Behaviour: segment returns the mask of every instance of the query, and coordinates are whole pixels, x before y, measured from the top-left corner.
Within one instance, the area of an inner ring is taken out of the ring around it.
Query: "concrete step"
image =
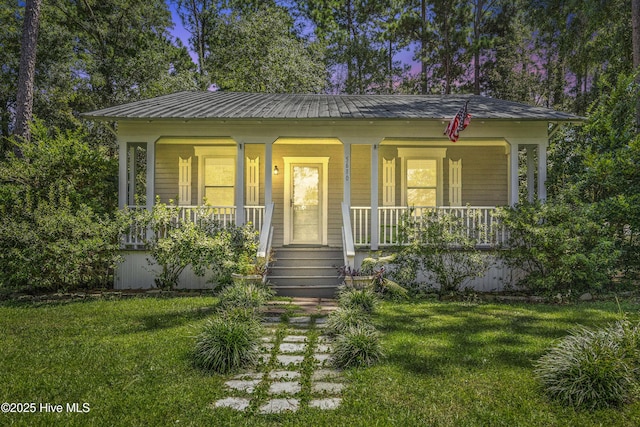
[[[337,287],[332,285],[328,286],[322,286],[318,285],[314,286],[299,286],[277,285],[272,285],[272,287],[278,296],[313,298],[334,298],[336,295]]]

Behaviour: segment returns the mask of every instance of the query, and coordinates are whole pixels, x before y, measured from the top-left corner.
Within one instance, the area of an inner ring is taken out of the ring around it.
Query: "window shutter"
[[[178,204],[182,206],[191,205],[191,177],[192,173],[191,164],[191,157],[184,159],[181,156],[179,159],[179,188],[178,197],[179,199]]]
[[[462,159],[455,161],[449,159],[449,206],[462,206]]]
[[[388,160],[385,158],[383,158],[383,206],[395,206],[395,162],[396,164],[395,158]]]
[[[260,172],[259,161],[259,157],[257,157],[253,160],[247,158],[246,163],[246,204],[252,206],[259,205],[259,182]]]

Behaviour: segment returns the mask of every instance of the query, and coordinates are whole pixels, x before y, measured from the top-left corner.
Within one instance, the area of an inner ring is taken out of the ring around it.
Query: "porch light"
[[[276,164],[274,167],[273,173],[274,175],[278,175],[279,174],[279,170]]]

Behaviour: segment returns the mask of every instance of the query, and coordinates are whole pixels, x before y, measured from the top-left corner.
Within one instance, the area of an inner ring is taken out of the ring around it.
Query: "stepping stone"
[[[301,384],[297,382],[275,382],[271,384],[268,392],[273,395],[278,394],[295,394],[300,392],[301,388]]]
[[[304,359],[304,356],[296,355],[276,355],[278,362],[285,366],[293,365],[302,363]]]
[[[307,316],[302,316],[304,317],[292,317],[289,319],[289,323],[292,324],[298,325],[301,324],[309,324],[311,321],[311,317]]]
[[[263,336],[262,338],[261,336],[261,341],[268,343],[273,341],[275,337],[271,336]]]
[[[323,325],[327,322],[327,318],[325,317],[321,317],[316,319],[315,323],[317,327],[319,325]]]
[[[250,399],[246,398],[228,397],[229,398],[222,399],[215,402],[214,405],[216,408],[223,407],[234,409],[240,411],[244,411],[250,404]]]
[[[281,319],[279,316],[266,316],[268,317],[263,317],[262,321],[265,323],[280,323]]]
[[[285,371],[273,371],[269,373],[269,378],[274,379],[285,379],[290,380],[299,378],[301,376],[300,372],[294,371],[289,371],[283,370]]]
[[[330,410],[338,408],[340,406],[342,399],[340,398],[328,398],[324,399],[314,399],[309,402],[309,408],[316,408],[324,410]]]
[[[252,393],[255,389],[255,388],[260,382],[260,380],[232,380],[225,383],[228,387],[236,390],[243,391],[248,393]]]
[[[330,337],[326,335],[321,335],[319,336],[318,337],[318,342],[321,343],[327,343],[332,341],[331,337]]]
[[[279,348],[279,350],[283,353],[303,353],[305,350],[305,344],[293,343],[282,343]]]
[[[311,377],[312,381],[316,381],[324,379],[338,378],[341,377],[341,372],[337,370],[331,369],[319,369],[314,372]]]
[[[274,344],[270,343],[264,343],[262,344],[261,344],[260,348],[265,351],[269,351],[269,352],[274,348]]]
[[[258,357],[261,362],[266,364],[267,363],[269,362],[271,358],[271,354],[269,353],[265,353],[263,354],[259,354]]]
[[[330,354],[326,354],[322,353],[324,354],[314,354],[314,359],[320,363],[323,364],[327,362],[328,362],[331,357],[331,355]]]
[[[331,346],[326,344],[318,344],[316,350],[317,351],[320,353],[329,353],[331,350]]]
[[[290,335],[283,338],[283,342],[295,342],[293,343],[300,342],[305,342],[307,341],[307,337],[303,335]]]
[[[286,411],[290,411],[295,412],[299,407],[299,399],[272,399],[260,408],[260,413],[263,414],[281,413]]]
[[[262,379],[262,378],[264,374],[263,373],[253,372],[245,372],[247,373],[239,374],[233,377],[234,380],[245,380],[249,379],[256,380]]]
[[[344,389],[344,384],[340,383],[322,382],[318,382],[313,384],[312,385],[312,392],[317,393],[329,393],[334,394],[339,393]]]

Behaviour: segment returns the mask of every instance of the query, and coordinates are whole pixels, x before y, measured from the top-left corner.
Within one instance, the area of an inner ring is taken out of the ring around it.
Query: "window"
[[[430,207],[443,205],[443,161],[446,157],[447,149],[443,148],[430,147],[426,148],[408,147],[400,147],[398,150],[398,155],[401,159],[402,171],[402,184],[401,188],[402,192],[402,204],[406,206],[421,206]]]
[[[235,163],[235,159],[231,157],[205,157],[204,162],[204,180],[203,203],[214,206],[234,206]]]
[[[407,159],[406,174],[406,182],[407,206],[437,206],[437,161],[434,159]]]

